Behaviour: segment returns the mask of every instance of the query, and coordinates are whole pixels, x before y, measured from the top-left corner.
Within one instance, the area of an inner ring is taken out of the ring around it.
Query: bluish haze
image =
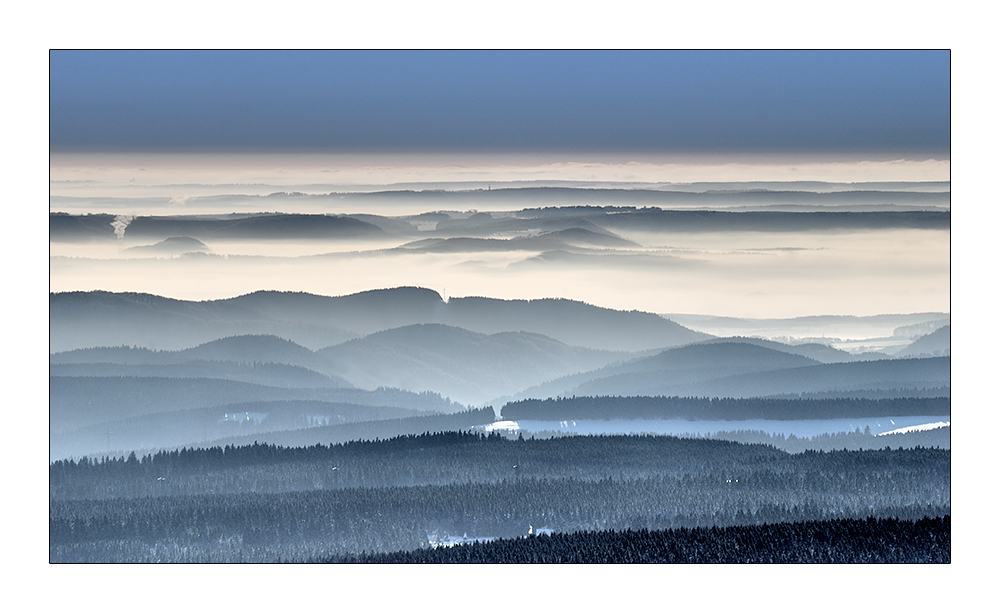
[[[586,52],[320,51],[51,51],[50,56],[50,144],[53,151],[275,150],[380,151],[607,151],[774,153],[802,152],[947,155],[950,139],[950,51],[590,51]]]

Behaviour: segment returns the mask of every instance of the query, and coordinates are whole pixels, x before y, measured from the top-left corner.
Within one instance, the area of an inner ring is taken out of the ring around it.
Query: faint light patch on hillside
[[[314,427],[327,426],[331,425],[331,419],[335,423],[344,423],[346,420],[339,415],[337,420],[328,415],[310,414],[305,416],[307,427]]]
[[[244,412],[237,412],[233,413],[225,413],[223,417],[219,419],[219,423],[230,422],[244,423],[246,422],[253,421],[255,425],[259,425],[268,415],[268,413]]]

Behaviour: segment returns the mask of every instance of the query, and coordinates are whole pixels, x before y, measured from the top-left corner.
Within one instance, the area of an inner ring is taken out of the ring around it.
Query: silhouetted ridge
[[[860,358],[842,350],[818,343],[805,343],[793,345],[751,337],[736,336],[702,341],[702,344],[733,343],[740,343],[756,345],[762,347],[796,355],[800,355],[824,363],[854,361]],[[869,356],[863,359],[871,359]],[[888,357],[883,354],[882,357]]]
[[[897,353],[895,357],[916,357],[950,355],[951,337],[951,329],[950,325],[945,325],[933,332],[915,339],[911,344]]]
[[[809,358],[748,343],[726,341],[712,344],[693,344],[667,350],[652,356],[639,358],[593,371],[550,382],[536,390],[525,390],[524,394],[546,396],[569,395],[583,396],[596,395],[704,395],[700,394],[681,394],[673,390],[728,376],[814,365],[818,362]]]
[[[208,247],[202,242],[194,238],[181,236],[183,237],[170,237],[151,245],[136,246],[125,249],[126,252],[137,253],[160,254],[179,254],[187,252],[205,252],[209,251]]]
[[[448,303],[446,323],[488,334],[503,331],[520,331],[541,333],[570,345],[612,350],[636,351],[680,345],[707,339],[710,335],[693,331],[654,314],[640,311],[617,311],[572,300],[553,298],[530,300],[505,300],[482,297],[451,298]]]
[[[49,215],[49,236],[52,241],[78,242],[95,241],[115,241],[114,229],[111,224],[115,219],[115,215],[103,214],[73,215],[66,213],[56,212]]]
[[[242,335],[222,338],[179,352],[181,356],[197,359],[243,361],[262,361],[304,365],[316,363],[314,352],[289,340],[270,335]]]
[[[639,358],[622,367],[626,371],[658,370],[663,368],[682,369],[707,368],[718,368],[724,366],[746,367],[756,371],[816,364],[817,360],[748,342],[727,340],[720,340],[716,342],[695,344],[668,350],[647,358]]]
[[[572,346],[621,351],[633,351],[674,346],[711,338],[651,313],[607,309],[572,300],[552,299],[526,301],[482,298],[454,298],[445,303],[437,292],[426,288],[404,287],[333,297],[300,293],[261,291],[229,299],[198,302],[167,299],[144,294],[99,292],[73,292],[50,295],[51,352],[98,346],[137,345],[155,349],[183,349],[225,336],[265,333],[283,337],[314,350],[366,334],[413,324],[440,323],[487,334],[522,331],[545,335]]]
[[[234,239],[326,239],[361,238],[385,235],[384,231],[375,225],[345,216],[305,214],[253,214],[221,218],[205,216],[174,217],[142,216],[134,218],[126,230],[126,238],[160,237],[182,235],[207,240],[215,238]]]

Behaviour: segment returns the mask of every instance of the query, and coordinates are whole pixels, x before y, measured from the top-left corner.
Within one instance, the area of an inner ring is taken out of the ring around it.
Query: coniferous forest
[[[452,432],[303,448],[284,448],[268,445],[183,450],[99,461],[58,461],[51,465],[50,554],[53,562],[247,562],[304,561],[341,556],[428,548],[450,534],[472,539],[514,538],[538,529],[560,534],[612,530],[658,530],[777,524],[818,520],[919,519],[950,515],[950,451],[925,448],[789,453],[764,445],[659,436],[572,436],[541,440]]]
[[[341,557],[324,561],[344,563],[426,564],[461,563],[495,564],[499,563],[534,564],[568,563],[573,564],[674,563],[727,564],[752,563],[948,563],[950,559],[950,516],[912,520],[867,518],[863,520],[845,519],[745,526],[662,530],[631,529],[524,537],[484,543],[461,543],[450,548],[435,548],[416,551]]]

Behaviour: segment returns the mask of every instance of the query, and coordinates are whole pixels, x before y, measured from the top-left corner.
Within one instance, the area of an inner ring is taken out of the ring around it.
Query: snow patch
[[[488,424],[473,426],[473,430],[489,432],[498,431],[516,431],[521,429],[516,421],[506,420],[508,421],[499,421]]]
[[[937,422],[918,425],[901,428],[890,431],[877,434],[877,436],[883,436],[893,434],[901,434],[910,432],[927,431],[945,427],[950,427],[950,421],[944,422]]]
[[[480,542],[486,543],[497,539],[494,537],[468,537],[466,533],[462,537],[449,535],[441,536],[435,534],[428,534],[428,542],[432,548],[445,547],[452,547],[456,545]]]

